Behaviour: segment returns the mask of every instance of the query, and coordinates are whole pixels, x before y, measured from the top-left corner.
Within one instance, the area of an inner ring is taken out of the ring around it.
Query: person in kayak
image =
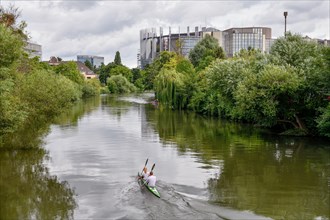
[[[142,176],[139,177],[140,180],[142,178],[146,181],[149,175],[149,172],[147,172],[147,168],[145,166],[143,169]]]
[[[146,181],[148,185],[148,186],[153,187],[155,187],[156,181],[156,176],[154,176],[152,171],[151,171]]]

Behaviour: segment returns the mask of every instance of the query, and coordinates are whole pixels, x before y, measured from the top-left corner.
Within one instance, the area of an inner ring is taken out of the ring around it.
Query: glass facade
[[[182,51],[181,51],[183,56],[188,57],[190,50],[192,50],[195,46],[200,40],[202,38],[198,37],[183,37],[179,39],[182,41]]]
[[[96,68],[100,67],[103,62],[104,64],[104,57],[88,55],[78,55],[77,57],[77,61],[79,61],[83,63],[84,63],[88,60],[92,65],[93,67],[95,66]]]

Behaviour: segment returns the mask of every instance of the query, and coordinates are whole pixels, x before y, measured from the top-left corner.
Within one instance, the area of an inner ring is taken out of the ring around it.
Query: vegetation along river
[[[78,103],[71,110],[57,119],[44,139],[39,148],[32,150],[0,150],[1,176],[1,219],[16,219],[31,218],[48,219],[63,218],[86,219],[330,219],[329,197],[330,193],[330,147],[329,140],[278,136],[262,133],[256,128],[246,125],[231,123],[215,118],[210,118],[187,112],[161,109],[151,104],[152,94],[139,95],[117,96],[102,96]],[[147,158],[149,170],[155,162],[155,172],[160,199],[154,196],[144,188],[141,189],[136,180],[136,173],[141,170]]]

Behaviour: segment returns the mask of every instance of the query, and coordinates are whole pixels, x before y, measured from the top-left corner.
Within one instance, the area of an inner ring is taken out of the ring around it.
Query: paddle
[[[155,162],[152,167],[151,171],[153,171],[153,170],[155,166]]]
[[[148,157],[145,163],[144,167],[146,167],[147,163],[148,163]],[[143,170],[142,170],[141,175],[143,173]],[[143,168],[143,169],[145,169]]]

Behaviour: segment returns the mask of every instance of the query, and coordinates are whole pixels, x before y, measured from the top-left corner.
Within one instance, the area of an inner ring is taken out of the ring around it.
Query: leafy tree
[[[21,100],[25,102],[28,106],[29,120],[34,122],[39,121],[45,122],[51,119],[60,113],[73,102],[79,99],[82,95],[76,83],[65,76],[57,75],[47,71],[37,70],[32,73],[25,76],[20,83],[20,92]]]
[[[257,74],[250,72],[248,74],[243,80],[239,82],[237,88],[234,92],[236,114],[238,114],[238,117],[254,123],[269,127],[281,123],[288,123],[297,128],[303,129],[300,124],[296,122],[296,112],[292,103],[292,98],[298,89],[301,82],[296,72],[292,69],[274,65],[269,63],[261,72]]]
[[[76,83],[80,85],[82,85],[84,82],[84,78],[80,72],[79,71],[76,62],[72,61],[70,61],[68,62],[62,63],[59,65],[55,67],[55,72],[64,76]]]
[[[330,102],[327,107],[322,111],[323,113],[317,120],[317,126],[319,130],[320,134],[325,136],[330,137]]]
[[[127,67],[122,65],[118,65],[114,67],[110,70],[110,76],[119,75],[121,75],[125,77],[130,82],[134,81],[133,80],[133,74],[131,70]]]
[[[308,58],[316,57],[320,54],[319,51],[320,47],[314,42],[308,42],[299,35],[294,35],[290,33],[287,33],[286,37],[281,37],[275,41],[271,48],[270,53],[273,57],[273,62],[276,62],[276,60],[281,64],[285,63],[286,64],[297,67],[303,67],[306,62]]]
[[[222,59],[226,57],[223,50],[220,46],[219,48],[218,40],[210,35],[206,35],[202,40],[198,42],[194,48],[189,52],[189,58],[195,68],[199,66],[203,60],[203,65],[198,69],[202,69],[202,67],[204,67],[208,64],[210,64],[210,61],[215,59],[218,58]]]
[[[11,73],[9,69],[4,68],[0,68],[0,113],[1,111],[0,118],[0,137],[5,134],[12,133],[16,131],[22,125],[25,120],[27,116],[26,106],[21,101],[18,96],[14,95],[15,89],[15,81],[9,77]]]
[[[89,60],[87,60],[83,63],[91,70],[94,71],[94,68],[92,64]]]
[[[188,59],[182,58],[177,61],[176,70],[177,71],[181,73],[183,73],[189,75],[195,75],[195,71],[194,67],[191,62]]]
[[[85,81],[83,85],[82,91],[83,93],[82,95],[84,98],[89,97],[95,96],[100,94],[100,81],[98,79],[94,78],[95,79],[90,79]]]
[[[161,52],[159,57],[157,59],[156,58],[152,64],[146,66],[145,71],[146,72],[145,77],[145,83],[146,89],[153,89],[155,76],[156,77],[159,73],[160,71],[165,65],[167,69],[168,68],[175,68],[176,64],[177,55],[173,52],[172,52],[165,51]]]
[[[5,27],[11,30],[13,33],[22,38],[22,40],[26,40],[28,39],[28,35],[26,33],[24,29],[25,29],[27,25],[25,21],[21,21],[18,25],[17,22],[17,21],[20,16],[20,11],[12,5],[6,9],[1,6],[0,7],[0,26],[1,24]]]
[[[136,89],[134,85],[127,80],[127,78],[121,75],[112,75],[107,81],[107,83],[110,93],[119,94],[124,93],[128,93],[136,91]]]
[[[101,83],[101,84],[105,85],[106,83],[107,78],[110,77],[110,73],[111,69],[117,66],[117,65],[113,63],[115,62],[112,62],[106,65],[102,64],[101,65],[97,72],[99,75],[99,79]]]
[[[276,64],[281,65],[289,65],[295,67],[299,76],[302,80],[299,89],[292,98],[292,103],[291,107],[296,109],[296,115],[295,113],[296,120],[306,131],[313,134],[317,131],[316,126],[317,126],[316,119],[323,113],[318,109],[325,109],[328,103],[326,99],[325,100],[326,95],[330,93],[329,89],[330,83],[329,59],[330,49],[305,40],[299,35],[288,34],[286,38],[281,38],[276,41],[275,42],[271,49],[271,61]]]
[[[16,34],[14,34],[12,30],[0,24],[0,67],[8,67],[20,58],[23,54],[23,45],[24,45],[22,40],[21,37]]]
[[[145,77],[146,73],[145,71],[138,68],[134,68],[130,71],[132,71],[133,79],[132,79],[135,86],[141,91],[143,91],[145,88]]]
[[[182,109],[187,104],[186,102],[186,98],[183,94],[184,88],[184,76],[183,74],[176,71],[174,70],[176,69],[171,69],[163,68],[157,76],[156,75],[154,89],[156,93],[156,98],[164,105],[170,108],[177,109]]]
[[[122,65],[120,53],[118,50],[115,55],[114,62],[116,65]]]

